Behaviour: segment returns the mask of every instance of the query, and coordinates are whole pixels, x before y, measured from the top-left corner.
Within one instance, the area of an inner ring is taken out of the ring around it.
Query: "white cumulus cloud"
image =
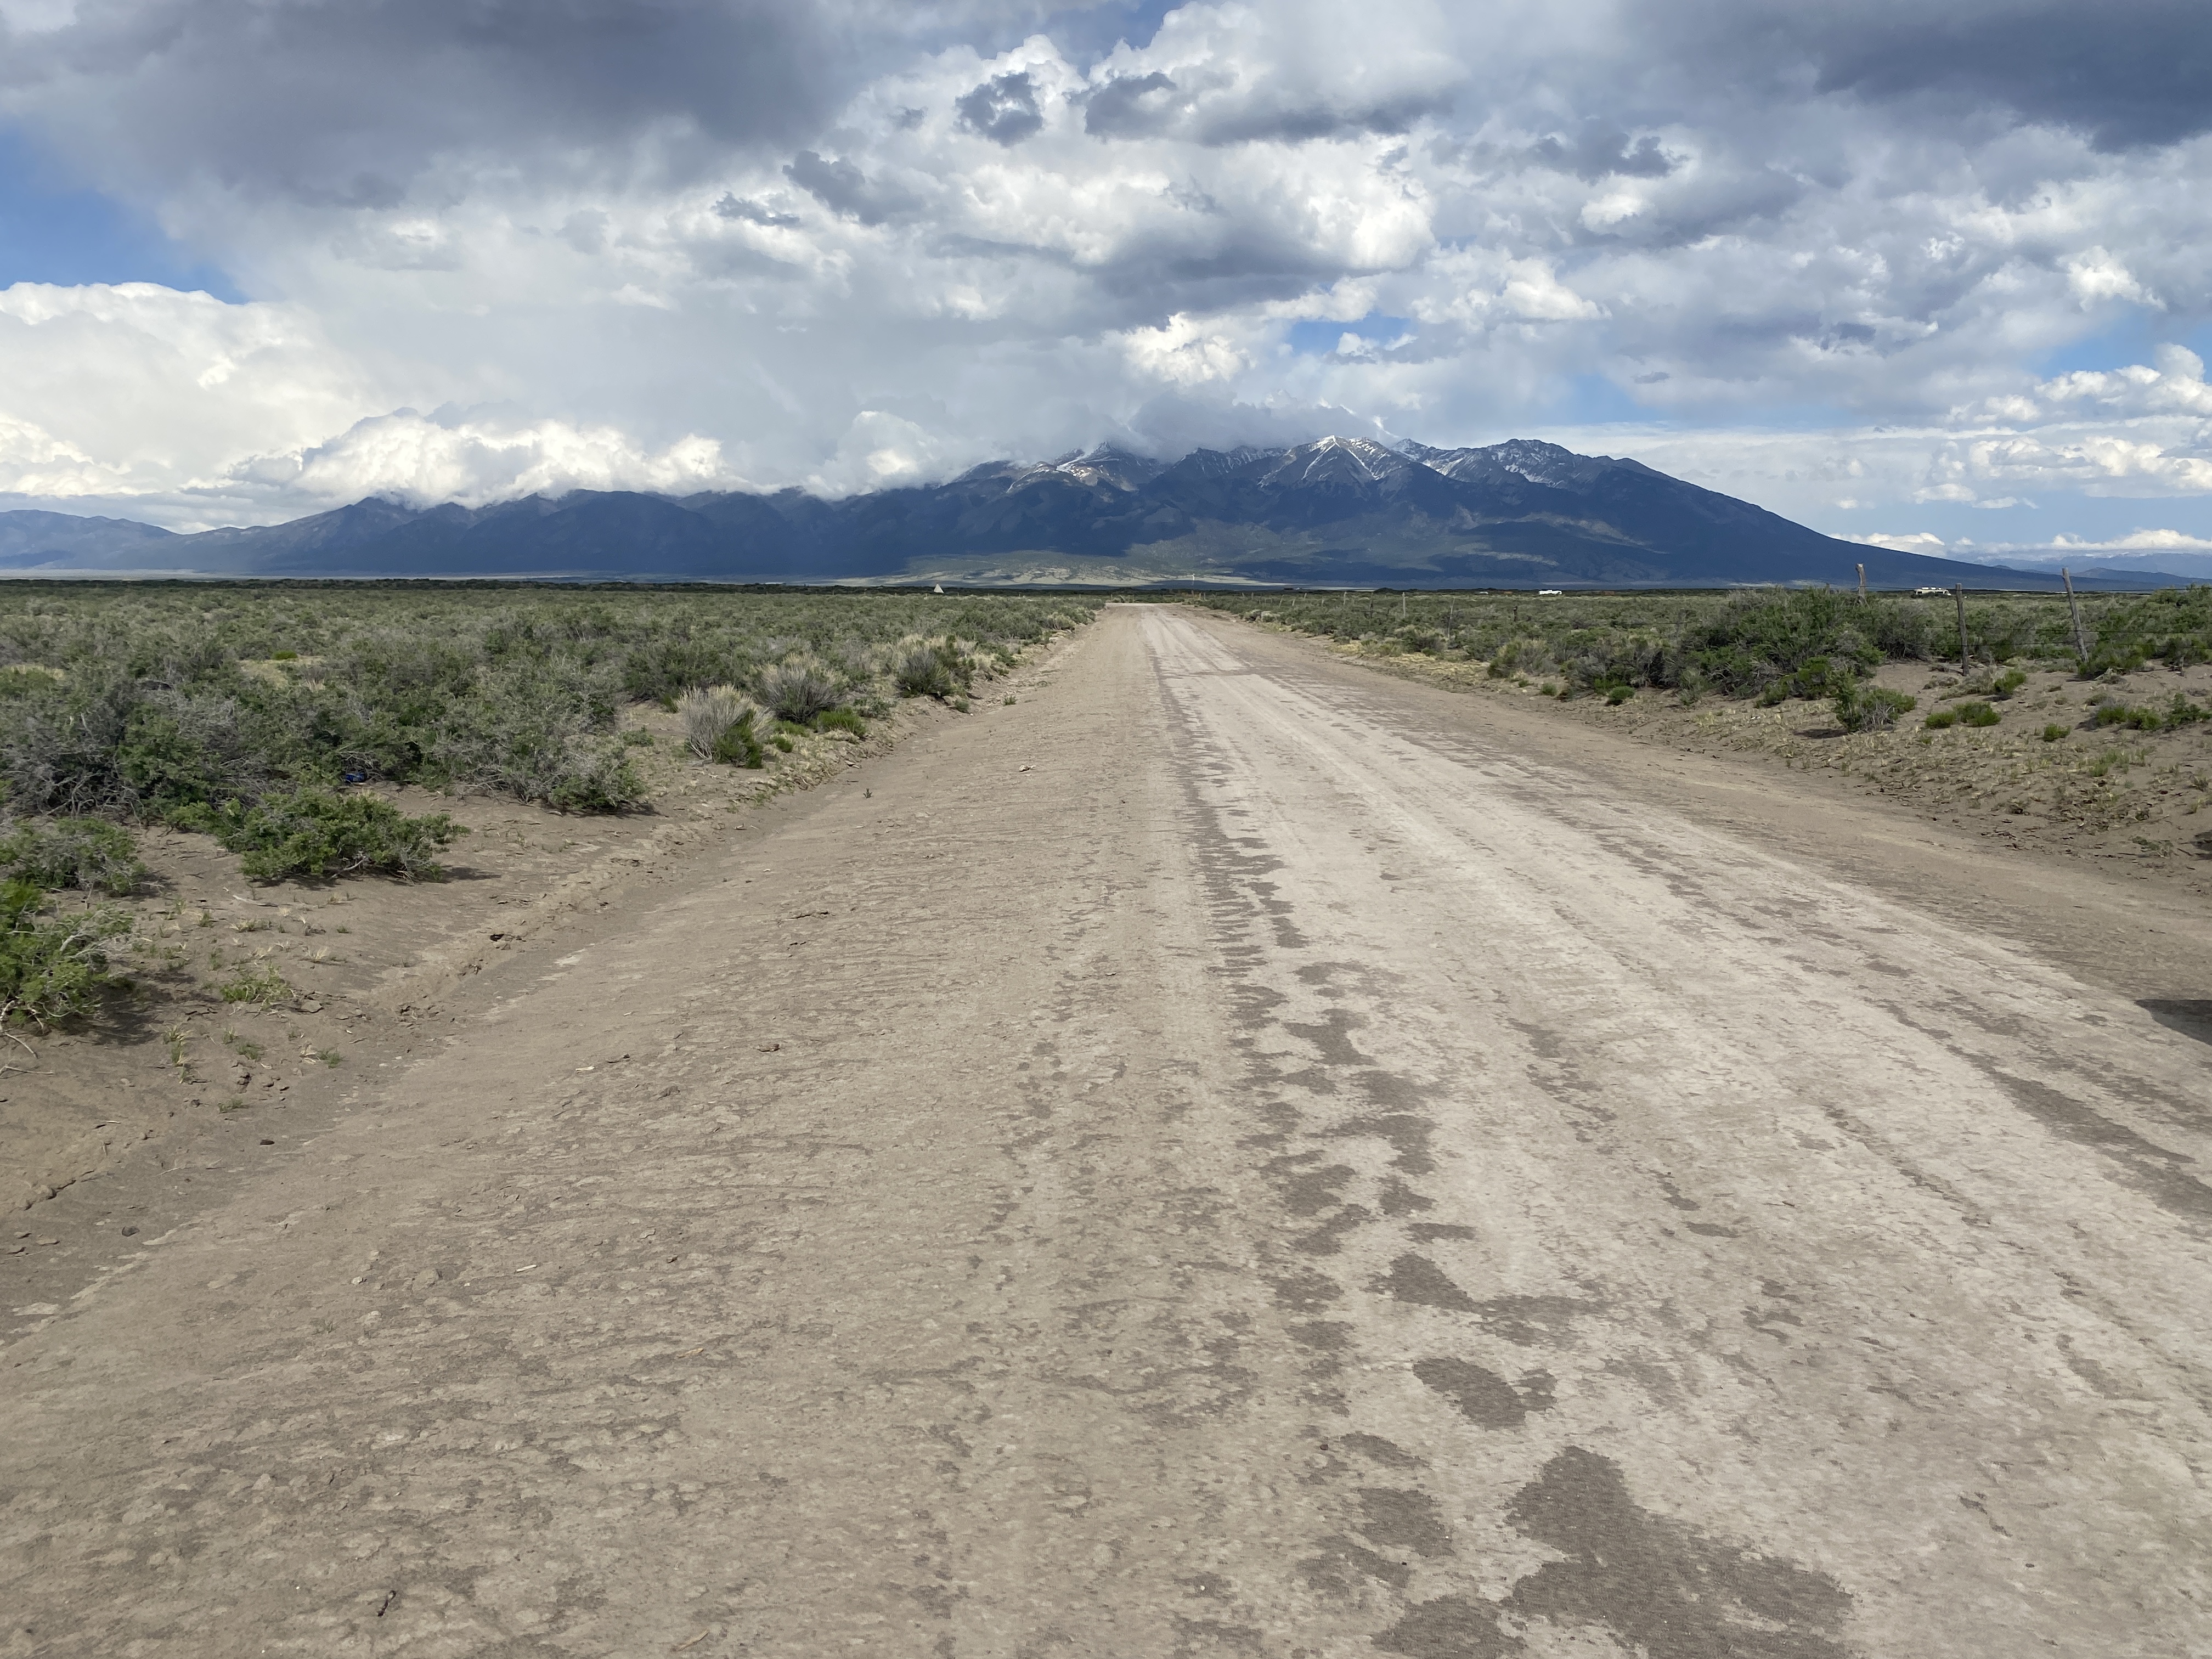
[[[1749,0],[1499,0],[1486,7],[1199,0],[1158,13],[1048,1],[623,1],[520,12],[392,0],[335,7],[276,0],[0,0],[0,118],[228,275],[246,303],[131,283],[0,293],[0,494],[190,523],[307,511],[357,487],[465,499],[592,483],[679,489],[733,478],[843,490],[945,475],[994,454],[1047,455],[1109,437],[1166,447],[1335,429],[1455,443],[1534,434],[1640,459],[1825,526],[1889,503],[1914,534],[1952,512],[2056,514],[2100,497],[2212,497],[2212,396],[2196,352],[2212,319],[2212,114],[2186,68],[2202,23],[2163,3],[2073,15],[2038,0],[1972,0],[1935,21],[1905,6],[1778,8]],[[2157,351],[2079,355],[2147,331]]]
[[[693,434],[659,452],[647,452],[615,428],[544,420],[520,422],[466,418],[432,419],[404,409],[359,422],[340,435],[291,454],[250,458],[230,469],[234,483],[307,493],[329,503],[374,495],[425,506],[450,501],[470,506],[534,494],[558,495],[577,489],[678,493],[743,486],[743,481],[725,466],[719,442]]]

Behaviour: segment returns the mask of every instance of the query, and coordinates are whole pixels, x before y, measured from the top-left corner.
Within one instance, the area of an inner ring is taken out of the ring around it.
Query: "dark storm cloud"
[[[763,0],[354,0],[333,6],[299,0],[118,0],[54,33],[8,40],[0,54],[0,90],[17,109],[44,116],[87,158],[106,155],[149,179],[199,171],[230,185],[338,204],[390,205],[436,155],[605,144],[673,125],[719,149],[789,142],[816,129],[863,69],[828,33],[816,9]]]
[[[2082,130],[2104,150],[2170,143],[2212,129],[2212,10],[2198,0],[2179,3],[2081,5],[2077,0],[2049,0],[2041,4],[1905,22],[1873,40],[1824,42],[1821,85],[1877,96],[1926,91],[1960,94],[2008,106],[2027,119]]]
[[[1040,131],[1043,124],[1034,82],[1026,70],[999,75],[958,98],[955,106],[961,127],[1008,148]]]
[[[1085,131],[1105,138],[1185,137],[1214,147],[1265,142],[1297,143],[1364,134],[1401,135],[1425,118],[1449,109],[1452,99],[1444,94],[1415,93],[1368,103],[1339,104],[1324,99],[1283,100],[1267,95],[1183,96],[1170,76],[1157,71],[1140,76],[1117,76],[1085,98]]]
[[[1607,176],[1665,177],[1673,171],[1676,162],[1665,153],[1657,137],[1648,136],[1633,140],[1616,125],[1600,117],[1586,120],[1573,137],[1548,136],[1528,150],[1528,160],[1570,173],[1592,182]]]
[[[813,150],[801,150],[783,170],[786,176],[836,212],[869,226],[879,225],[916,205],[905,191],[870,179],[850,160],[828,160]]]
[[[732,193],[726,193],[714,204],[714,210],[718,216],[729,220],[740,221],[767,228],[789,228],[797,226],[802,222],[799,216],[776,212],[756,201],[738,198]]]
[[[1709,81],[1784,103],[1799,76],[1808,72],[1819,91],[1850,93],[1875,102],[1924,105],[1938,121],[1978,109],[2004,111],[2017,119],[2081,131],[2105,151],[2172,143],[2212,129],[2212,15],[2202,0],[2110,0],[2094,6],[2073,0],[1874,0],[1853,7],[1829,7],[1723,0],[1703,5],[1670,0],[1642,8],[1641,29],[1650,52],[1683,74],[1702,71]]]
[[[1140,76],[1127,76],[1113,77],[1085,100],[1085,125],[1086,133],[1104,137],[1145,137],[1158,130],[1171,112],[1167,95],[1176,91],[1176,82],[1165,73],[1155,71]]]
[[[1661,195],[1641,213],[1601,230],[1583,229],[1578,240],[1593,242],[1623,242],[1653,249],[1688,246],[1717,234],[1741,233],[1757,222],[1775,220],[1806,198],[1808,188],[1802,180],[1772,167],[1732,173],[1722,171]]]
[[[1258,99],[1232,108],[1200,111],[1198,137],[1202,143],[1216,146],[1270,141],[1294,143],[1362,134],[1402,135],[1425,118],[1444,113],[1454,101],[1449,94],[1413,93],[1370,103],[1339,104],[1319,99],[1281,105]]]

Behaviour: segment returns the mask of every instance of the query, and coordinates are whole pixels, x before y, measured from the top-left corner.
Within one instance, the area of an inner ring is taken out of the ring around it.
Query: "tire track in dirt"
[[[1656,1654],[2037,1651],[2048,1642],[2150,1655],[2201,1635],[2200,1496],[2168,1459],[2204,1441],[2205,1121],[2199,1053],[2137,1009],[1991,940],[1976,939],[1472,736],[1413,725],[1397,700],[1279,652],[1254,661],[1249,633],[1160,610],[1141,619],[1179,722],[1214,926],[1236,994],[1249,1088],[1278,1118],[1269,1166],[1293,1222],[1271,1253],[1284,1301],[1313,1317],[1314,1433],[1333,1436],[1347,1527],[1313,1569],[1345,1598],[1411,1603],[1380,1644],[1408,1654],[1548,1652],[1593,1639]]]
[[[1465,727],[1437,725],[1401,690],[1164,609],[1111,609],[1020,703],[933,728],[696,871],[690,886],[504,988],[337,1124],[69,1302],[20,1306],[0,1339],[0,1652],[1078,1654],[1735,1655],[2169,1653],[2202,1640],[2204,1414],[2202,1062],[2189,1042],[2106,989]]]

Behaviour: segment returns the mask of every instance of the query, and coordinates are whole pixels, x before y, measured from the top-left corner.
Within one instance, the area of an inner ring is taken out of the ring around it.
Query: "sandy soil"
[[[2100,702],[2166,711],[2178,696],[2198,708],[2212,708],[2212,665],[2108,674],[2093,682],[2052,670],[2026,671],[2026,684],[1994,697],[1990,669],[1967,678],[1929,664],[1885,664],[1875,683],[1914,697],[1918,706],[1886,732],[1856,735],[1840,729],[1829,702],[1795,698],[1771,708],[1709,696],[1686,708],[1674,693],[1645,690],[1619,706],[1589,696],[1554,702],[1541,678],[1490,678],[1486,665],[1343,645],[1328,647],[1335,655],[1424,683],[1558,713],[1595,730],[1626,734],[1694,754],[1760,757],[1787,769],[1832,773],[1861,793],[1903,801],[1932,821],[1980,835],[1999,853],[2022,850],[2089,860],[2111,873],[2172,884],[2203,897],[2212,894],[2212,722],[2154,732],[2095,723]],[[2001,716],[1996,726],[1927,729],[1926,717],[1973,702],[1988,702]]]
[[[757,772],[701,764],[683,748],[678,719],[650,706],[624,710],[625,728],[653,738],[631,750],[652,791],[650,807],[623,815],[568,816],[501,797],[445,797],[411,788],[382,792],[409,813],[445,812],[471,831],[447,854],[448,881],[410,884],[377,878],[258,885],[240,877],[238,859],[208,837],[152,830],[141,837],[150,879],[127,902],[136,928],[117,961],[136,987],[100,1024],[0,1046],[0,1217],[25,1210],[132,1154],[166,1159],[222,1114],[334,1098],[348,1088],[345,1066],[374,1064],[449,985],[520,946],[556,916],[622,903],[629,885],[669,879],[690,857],[735,833],[750,811],[792,790],[807,788],[886,748],[915,722],[953,717],[938,705],[905,705],[864,741],[837,732],[800,738]],[[222,987],[273,968],[290,993],[245,1003],[223,1000]],[[0,1254],[18,1247],[16,1228],[0,1239]]]
[[[2206,1042],[2212,933],[2195,901],[2056,860],[2013,860],[1820,777],[1662,750],[1528,710],[1376,677],[1304,643],[1171,607],[1115,607],[1019,691],[770,811],[648,908],[572,913],[449,990],[411,1056],[271,1148],[235,1113],[162,1180],[131,1163],[42,1206],[61,1243],[15,1258],[0,1353],[0,1650],[27,1653],[1633,1655],[2171,1655],[2206,1646]]]

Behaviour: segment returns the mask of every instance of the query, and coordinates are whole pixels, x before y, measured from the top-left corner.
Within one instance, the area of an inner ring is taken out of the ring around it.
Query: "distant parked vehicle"
[[[1538,590],[1537,597],[1559,597],[1564,596],[1564,591],[1556,589]]]
[[[1915,596],[1933,597],[1942,597],[1949,591],[1941,586],[1922,586],[1914,589]]]

